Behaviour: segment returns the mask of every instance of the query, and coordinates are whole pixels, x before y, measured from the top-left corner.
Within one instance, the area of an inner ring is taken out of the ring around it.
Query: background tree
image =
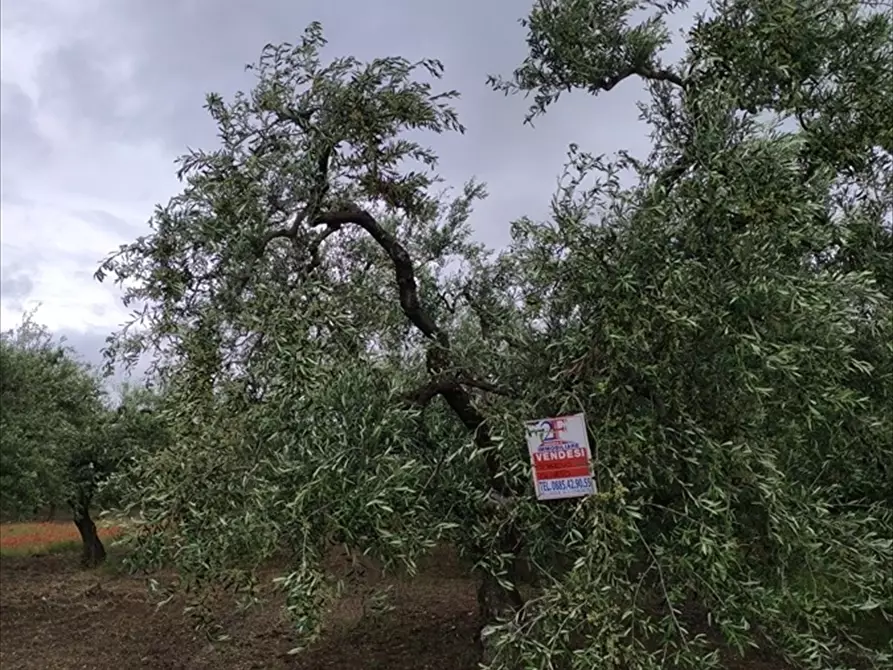
[[[100,382],[85,365],[76,360],[73,351],[54,339],[51,334],[28,314],[19,327],[3,334],[0,340],[1,390],[0,407],[0,440],[2,459],[2,503],[4,515],[31,516],[39,509],[60,504],[69,504],[84,544],[83,561],[92,567],[105,559],[105,551],[90,515],[96,484],[104,471],[102,424],[106,419]]]
[[[111,410],[99,376],[76,358],[75,352],[57,340],[28,313],[19,327],[0,336],[0,497],[4,517],[33,517],[40,509],[69,506],[83,542],[82,562],[92,568],[105,560],[106,550],[98,535],[92,512],[98,506],[116,503],[116,494],[106,484],[113,473],[123,474],[123,468],[138,448],[144,449],[163,437],[156,418],[145,411],[155,399],[141,389],[125,389],[118,410]]]
[[[184,191],[153,217],[153,232],[108,259],[96,275],[112,274],[126,286],[126,300],[144,303],[144,330],[127,329],[111,344],[111,359],[156,350],[155,378],[171,393],[163,414],[173,433],[168,446],[140,461],[132,499],[145,519],[136,554],[146,564],[175,563],[188,586],[250,583],[256,567],[285,550],[294,566],[280,581],[299,629],[312,634],[330,594],[320,561],[329,540],[339,540],[393,567],[413,570],[418,557],[440,540],[452,542],[475,561],[485,624],[507,615],[489,659],[493,667],[710,666],[720,663],[716,634],[731,648],[769,647],[802,667],[882,666],[891,660],[886,640],[864,636],[865,617],[893,614],[889,448],[893,323],[888,279],[891,134],[893,20],[887,10],[856,2],[715,2],[687,33],[687,55],[673,66],[662,62],[667,16],[685,3],[538,1],[527,20],[529,56],[509,80],[492,80],[498,90],[534,93],[534,117],[573,88],[600,94],[635,76],[651,94],[641,113],[654,130],[652,155],[602,160],[574,147],[549,221],[515,221],[511,247],[496,256],[471,242],[467,220],[483,189],[473,182],[453,201],[436,191],[435,156],[416,141],[420,131],[461,130],[446,93],[433,91],[440,64],[388,58],[365,64],[343,57],[323,65],[321,29],[312,24],[298,45],[268,46],[255,66],[256,88],[228,103],[210,94],[207,107],[220,128],[221,147],[182,158]],[[599,496],[554,505],[535,502],[523,438],[524,419],[585,410],[598,456]],[[520,559],[537,585],[525,602],[521,594]]]

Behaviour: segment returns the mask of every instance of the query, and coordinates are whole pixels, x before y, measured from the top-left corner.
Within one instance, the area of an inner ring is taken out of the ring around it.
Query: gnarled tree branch
[[[605,91],[609,91],[628,78],[632,76],[637,76],[647,81],[657,81],[670,83],[684,89],[687,85],[687,81],[678,74],[668,69],[655,69],[646,65],[631,65],[622,69],[612,76],[606,77],[597,83],[594,87]]]
[[[371,214],[355,206],[350,206],[340,210],[322,214],[309,223],[313,225],[327,225],[330,230],[337,230],[346,224],[354,224],[366,231],[388,255],[394,267],[401,308],[406,316],[421,333],[432,339],[445,349],[449,349],[449,341],[447,336],[437,325],[433,319],[422,306],[419,299],[413,264],[407,251],[390,232],[383,228]]]
[[[488,392],[509,397],[516,395],[511,390],[492,383],[467,377],[454,377],[433,381],[407,394],[406,398],[409,403],[413,405],[423,406],[430,402],[436,396],[453,391],[464,386],[475,388]]]
[[[428,358],[429,370],[434,374],[441,373],[450,366],[451,355],[449,338],[424,308],[420,301],[411,258],[406,250],[391,233],[384,229],[371,214],[354,206],[321,215],[311,224],[324,225],[336,230],[346,224],[360,225],[382,248],[392,261],[402,309],[407,318],[426,336],[434,340]],[[461,383],[441,384],[436,382],[425,391],[439,393],[473,436],[476,444],[484,453],[491,492],[505,499],[511,498],[514,492],[502,474],[499,460],[485,418],[475,406],[471,395]],[[499,594],[517,611],[523,607],[523,599],[513,577],[508,589],[486,574],[477,594],[483,615],[494,614],[493,594]],[[515,553],[520,550],[523,541],[515,525],[509,522],[500,541],[504,553]]]
[[[437,324],[420,302],[413,264],[408,252],[390,232],[383,228],[371,214],[351,204],[339,210],[322,214],[310,224],[318,226],[325,225],[334,231],[348,224],[357,225],[367,232],[387,254],[393,264],[401,308],[406,316],[420,332],[435,342],[429,350],[428,363],[431,374],[440,374],[450,367],[451,350],[448,336]],[[512,494],[511,488],[501,475],[501,470],[485,418],[473,404],[471,395],[460,383],[439,388],[439,393],[474,437],[476,444],[484,450],[491,489],[507,497]]]

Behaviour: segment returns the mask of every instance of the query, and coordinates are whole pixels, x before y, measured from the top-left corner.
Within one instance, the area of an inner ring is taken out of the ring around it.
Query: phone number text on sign
[[[527,437],[537,498],[541,500],[584,496],[596,493],[591,468],[591,455],[583,413],[526,422]]]

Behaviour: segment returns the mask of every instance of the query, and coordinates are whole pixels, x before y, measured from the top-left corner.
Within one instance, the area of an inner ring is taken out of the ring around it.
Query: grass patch
[[[80,536],[73,522],[25,522],[0,524],[0,557],[9,556],[27,556],[45,554],[63,553],[78,549],[81,545]],[[99,536],[104,541],[112,539],[121,533],[123,527],[113,522],[102,522],[97,524]]]

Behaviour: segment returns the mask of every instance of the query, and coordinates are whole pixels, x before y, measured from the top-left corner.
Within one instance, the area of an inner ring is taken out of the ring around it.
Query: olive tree
[[[93,516],[94,510],[118,504],[134,472],[131,467],[137,457],[155,451],[169,439],[159,408],[164,394],[137,386],[123,386],[116,405],[109,398],[99,373],[78,358],[76,352],[35,321],[32,314],[26,314],[20,326],[0,335],[0,508],[4,518],[32,518],[40,509],[69,507],[83,543],[82,562],[86,567],[94,567],[105,561],[106,549],[98,534]]]
[[[104,432],[108,417],[100,379],[61,342],[57,342],[45,328],[33,321],[32,315],[26,315],[22,325],[0,336],[0,472],[2,509],[5,516],[32,516],[39,508],[69,505],[83,542],[83,563],[90,568],[105,560],[106,552],[91,514],[98,486],[107,475],[112,461]]]
[[[487,661],[494,667],[703,667],[720,664],[725,650],[764,646],[805,667],[845,667],[856,659],[881,668],[890,652],[861,634],[866,618],[892,615],[889,446],[891,389],[890,174],[893,33],[889,12],[856,2],[718,2],[688,30],[686,55],[679,63],[662,63],[667,17],[685,3],[578,0],[542,0],[527,18],[529,55],[510,78],[490,80],[499,91],[533,93],[532,119],[575,88],[598,96],[633,77],[644,82],[650,98],[640,106],[655,139],[651,155],[599,158],[574,145],[548,221],[514,221],[511,246],[496,255],[471,241],[469,219],[484,187],[471,181],[457,196],[438,186],[435,155],[421,143],[421,133],[462,132],[448,92],[435,89],[442,68],[436,61],[321,59],[322,29],[312,24],[297,45],[268,46],[254,67],[256,87],[229,102],[209,94],[206,107],[219,127],[220,146],[181,158],[182,192],[152,216],[152,232],[109,257],[96,276],[115,275],[142,320],[113,339],[109,360],[155,351],[154,377],[170,394],[164,413],[174,439],[139,463],[132,498],[144,521],[135,556],[145,566],[175,563],[188,587],[247,584],[268,559],[286,552],[293,566],[279,581],[299,631],[313,635],[331,591],[321,557],[332,540],[370,554],[387,568],[413,571],[419,557],[439,541],[450,541],[472,559],[479,577],[482,623],[496,624]],[[597,454],[598,494],[582,500],[538,503],[531,488],[523,420],[584,410]]]

